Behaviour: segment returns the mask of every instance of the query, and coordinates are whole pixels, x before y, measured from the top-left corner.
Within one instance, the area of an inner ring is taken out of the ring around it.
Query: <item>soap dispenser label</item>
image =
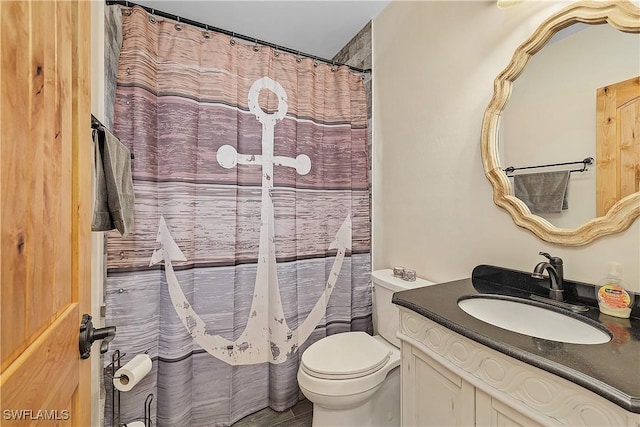
[[[616,285],[605,285],[598,290],[598,301],[601,303],[606,305],[611,308],[620,309],[628,308],[631,302],[629,294],[625,290],[620,287]]]

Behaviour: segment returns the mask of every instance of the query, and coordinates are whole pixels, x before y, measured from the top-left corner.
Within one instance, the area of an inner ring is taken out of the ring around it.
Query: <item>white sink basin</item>
[[[496,297],[472,297],[458,300],[458,305],[463,311],[480,320],[495,326],[525,335],[553,341],[576,344],[601,344],[611,341],[611,336],[599,328],[570,316],[539,306]]]

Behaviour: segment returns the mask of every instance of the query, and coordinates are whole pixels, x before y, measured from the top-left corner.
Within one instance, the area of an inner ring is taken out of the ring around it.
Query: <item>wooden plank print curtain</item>
[[[134,231],[125,238],[110,233],[107,251],[107,323],[117,325],[117,335],[110,349],[126,353],[122,363],[147,350],[153,361],[152,371],[121,399],[121,423],[142,418],[145,398],[153,392],[152,419],[157,426],[197,426],[228,425],[266,406],[281,411],[295,404],[299,397],[296,374],[303,349],[326,335],[353,330],[371,331],[370,244],[366,99],[362,77],[345,67],[333,67],[268,48],[244,44],[229,37],[150,16],[141,8],[123,9],[123,41],[118,72],[115,133],[135,156],[132,169],[136,201]],[[106,413],[110,422],[110,401]]]

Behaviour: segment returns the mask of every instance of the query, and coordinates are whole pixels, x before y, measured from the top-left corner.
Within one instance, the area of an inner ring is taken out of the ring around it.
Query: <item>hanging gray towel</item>
[[[568,209],[567,197],[568,184],[570,175],[570,171],[562,171],[546,172],[530,174],[520,174],[514,176],[514,195],[521,200],[528,206],[532,213],[559,213],[563,210]]]
[[[126,236],[133,228],[134,196],[131,169],[131,158],[129,149],[121,143],[119,139],[103,127],[93,130],[93,135],[95,155],[95,177],[96,181],[95,202],[92,224],[92,231],[106,231],[116,228],[122,236]]]

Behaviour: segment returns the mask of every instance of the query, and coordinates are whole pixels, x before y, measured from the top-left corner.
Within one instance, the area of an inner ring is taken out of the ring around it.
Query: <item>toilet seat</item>
[[[313,344],[302,354],[301,363],[301,369],[310,376],[317,378],[333,380],[356,379],[375,373],[388,363],[392,353],[388,346],[364,332],[348,332],[329,336]]]

